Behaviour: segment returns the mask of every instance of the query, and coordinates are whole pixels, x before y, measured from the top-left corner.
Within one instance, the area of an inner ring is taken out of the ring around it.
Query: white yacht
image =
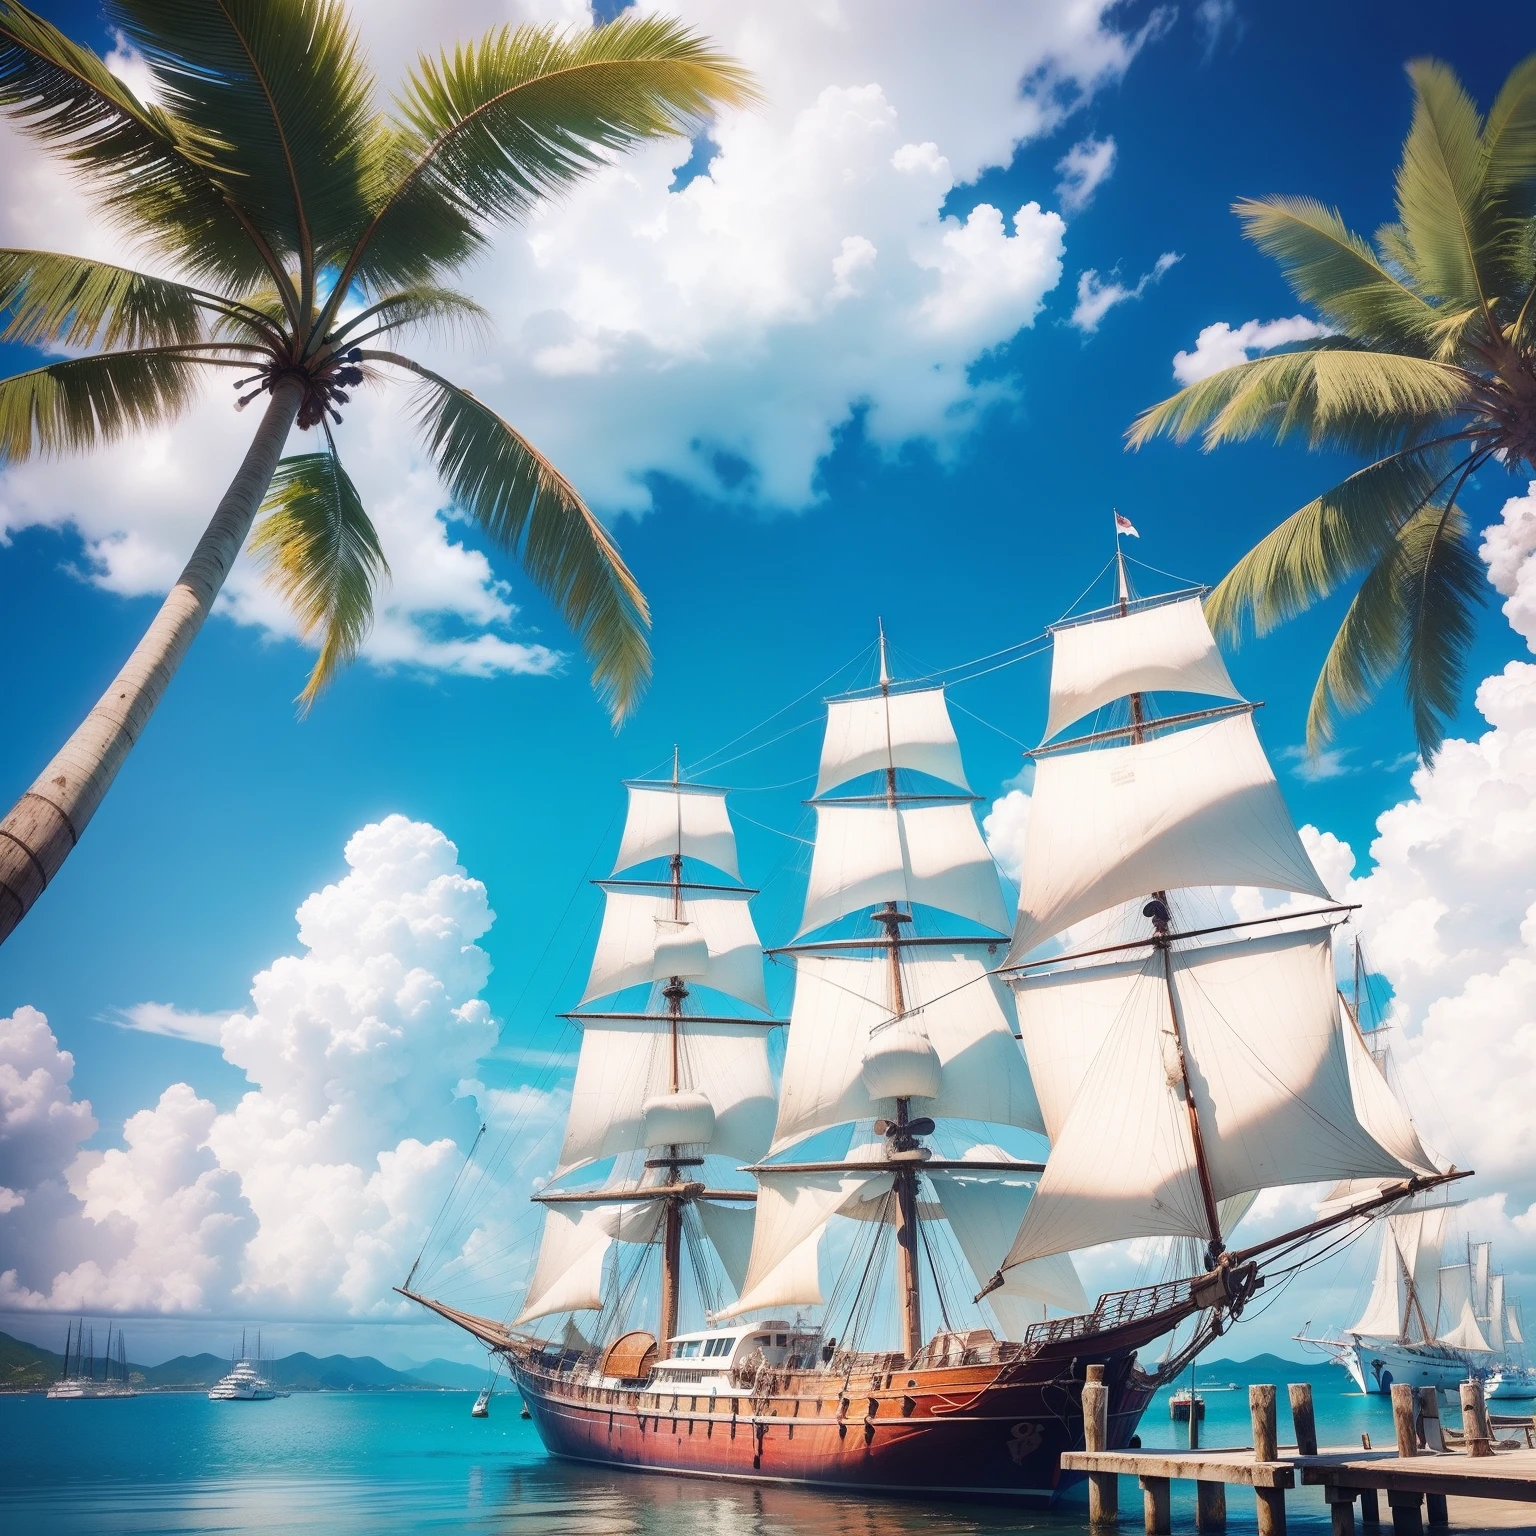
[[[259,1334],[255,1362],[246,1357],[244,1333],[238,1359],[231,1359],[231,1370],[210,1389],[208,1394],[210,1401],[265,1401],[289,1395],[276,1389],[263,1374]]]

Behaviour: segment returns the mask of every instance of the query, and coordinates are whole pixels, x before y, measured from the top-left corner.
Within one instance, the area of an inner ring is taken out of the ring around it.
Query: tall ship
[[[1111,1446],[1129,1445],[1151,1396],[1244,1311],[1276,1261],[1292,1268],[1314,1243],[1460,1176],[1422,1160],[1388,1109],[1357,1088],[1334,976],[1332,928],[1346,916],[1317,876],[1204,619],[1198,590],[1134,600],[1121,561],[1116,602],[1055,629],[1046,742],[1036,749],[1029,845],[1015,914],[980,832],[944,688],[893,679],[882,634],[878,683],[827,703],[806,894],[794,939],[767,954],[794,971],[794,994],[776,1082],[762,958],[723,789],[672,779],[630,782],[627,818],[577,1022],[583,1032],[563,1144],[552,1177],[533,1197],[546,1211],[529,1284],[507,1322],[451,1306],[409,1275],[401,1293],[469,1331],[504,1360],[549,1451],[599,1465],[881,1492],[1055,1498],[1062,1452],[1083,1445],[1080,1391],[1089,1365],[1105,1367]],[[1345,1182],[1350,1196],[1302,1227],[1245,1247],[1229,1246],[1230,1230],[1261,1189],[1323,1180]],[[1072,1254],[1130,1238],[1171,1238],[1172,1276],[1087,1301]],[[1233,919],[1211,891],[1236,885],[1294,894],[1283,918]],[[1205,696],[1202,707],[1161,714],[1160,694]]]
[[[1519,1300],[1506,1288],[1506,1277],[1494,1268],[1491,1243],[1451,1235],[1457,1205],[1442,1189],[1403,1203],[1378,1222],[1375,1265],[1368,1295],[1357,1321],[1331,1338],[1296,1334],[1297,1343],[1322,1351],[1345,1369],[1361,1393],[1386,1395],[1395,1382],[1452,1391],[1469,1378],[1483,1379],[1489,1397],[1536,1397],[1536,1382],[1525,1362]],[[1434,1167],[1436,1160],[1424,1147],[1394,1080],[1389,1027],[1372,998],[1359,942],[1355,942],[1353,987],[1340,1000],[1356,1093],[1378,1106],[1378,1118],[1395,1126],[1395,1140],[1385,1138],[1416,1168]],[[1357,1198],[1362,1186],[1350,1180],[1328,1192],[1321,1209]]]
[[[48,1399],[63,1400],[136,1397],[138,1393],[131,1382],[123,1333],[108,1323],[106,1342],[99,1364],[95,1351],[94,1326],[82,1320],[67,1325],[66,1343],[60,1377],[47,1388]]]
[[[1371,1290],[1361,1317],[1338,1337],[1317,1339],[1298,1334],[1298,1341],[1321,1349],[1343,1366],[1362,1393],[1386,1394],[1395,1382],[1451,1390],[1472,1377],[1483,1379],[1489,1398],[1536,1398],[1536,1382],[1525,1362],[1519,1301],[1506,1290],[1506,1276],[1493,1269],[1491,1242],[1467,1240],[1460,1252],[1446,1243],[1446,1230],[1452,1207],[1443,1200],[1426,1202],[1421,1196],[1384,1218]]]

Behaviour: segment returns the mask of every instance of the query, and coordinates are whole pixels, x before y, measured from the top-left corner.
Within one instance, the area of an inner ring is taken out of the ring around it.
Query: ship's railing
[[[1193,1303],[1192,1280],[1179,1279],[1102,1295],[1091,1313],[1044,1321],[1029,1327],[1024,1338],[1025,1347],[1038,1347],[1109,1332],[1171,1311],[1188,1309]]]

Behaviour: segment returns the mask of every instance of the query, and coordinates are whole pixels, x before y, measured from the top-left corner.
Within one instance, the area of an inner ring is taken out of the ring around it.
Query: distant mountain
[[[455,1389],[478,1390],[486,1384],[489,1372],[485,1365],[471,1365],[439,1358],[435,1358],[404,1372],[407,1377],[424,1385]]]
[[[1194,1366],[1198,1385],[1203,1382],[1221,1383],[1234,1382],[1244,1386],[1257,1383],[1273,1383],[1282,1387],[1289,1382],[1331,1380],[1337,1375],[1328,1359],[1320,1355],[1312,1359],[1296,1360],[1265,1353],[1246,1360],[1218,1359],[1199,1359]]]
[[[33,1389],[44,1386],[57,1378],[61,1371],[63,1360],[62,1355],[33,1346],[0,1332],[0,1387],[15,1390]]]
[[[334,1355],[322,1358],[301,1352],[266,1362],[265,1369],[274,1384],[287,1390],[389,1390],[476,1389],[484,1384],[485,1370],[435,1359],[412,1373],[397,1371],[374,1358]],[[0,1333],[0,1389],[36,1390],[59,1378],[64,1361],[61,1355]],[[205,1353],[193,1356],[179,1356],[152,1367],[129,1364],[130,1375],[139,1378],[146,1387],[166,1390],[207,1388],[230,1370],[229,1357]]]

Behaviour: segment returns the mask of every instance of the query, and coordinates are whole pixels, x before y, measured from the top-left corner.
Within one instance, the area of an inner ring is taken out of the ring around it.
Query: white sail
[[[1437,1337],[1439,1343],[1470,1352],[1489,1352],[1489,1346],[1480,1329],[1473,1309],[1471,1268],[1467,1263],[1443,1267],[1439,1271],[1439,1301]]]
[[[1486,1241],[1470,1245],[1471,1285],[1471,1298],[1475,1315],[1481,1320],[1489,1316],[1489,1291],[1491,1267],[1491,1243]]]
[[[1205,619],[1199,597],[1192,597],[1116,617],[1054,629],[1049,711],[1044,737],[1048,740],[1074,721],[1132,692],[1173,691],[1239,699]]]
[[[890,806],[878,804],[826,802],[816,805],[818,828],[800,934],[819,928],[848,914],[890,901],[914,902],[954,913],[1000,933],[1009,927],[999,877],[968,803],[950,803]]]
[[[1027,973],[1012,978],[1023,1047],[1047,1135],[1055,1142],[1059,1137],[1084,1078],[1146,970],[1145,957],[1103,965]]]
[[[816,795],[854,778],[891,767],[916,770],[968,789],[955,734],[942,687],[830,702],[816,789]]]
[[[1352,1176],[1404,1174],[1406,1170],[1370,1137],[1355,1115],[1335,993],[1328,931],[1311,929],[1172,953],[1172,983],[1213,1195],[1217,1200],[1256,1189]],[[1011,1263],[1124,1238],[1153,1234],[1209,1238],[1160,952],[1140,967],[1113,966],[1123,1000],[1113,1008],[1097,982],[1089,990],[1092,1016],[1114,1020],[1089,1064],[1053,1144],[1047,1167],[1009,1254]],[[1065,1012],[1069,992],[1052,999]]]
[[[1031,814],[1030,841],[1009,963],[1013,963],[1075,923],[1131,899],[1178,887],[1248,885],[1330,898],[1296,832],[1248,714],[1238,714],[1127,746],[1041,757],[1037,767]]]
[[[1360,1319],[1345,1331],[1358,1335],[1396,1339],[1401,1336],[1406,1292],[1404,1270],[1394,1238],[1386,1223],[1381,1223],[1377,1269],[1371,1293]]]
[[[692,786],[633,782],[627,786],[629,799],[626,821],[614,873],[649,861],[678,854],[703,861],[739,879],[735,839],[727,810],[725,790]]]
[[[907,949],[902,965],[904,999],[908,1012],[903,1022],[925,1036],[939,1060],[938,1096],[915,1101],[915,1113],[1011,1125],[1040,1132],[1044,1127],[1027,1068],[1014,1040],[1012,1003],[1007,989],[990,976],[978,955],[932,949]],[[822,1129],[895,1112],[892,1100],[874,1098],[864,1068],[873,1032],[891,1018],[889,960],[885,954],[855,957],[802,954],[797,958],[797,978],[772,1153]]]
[[[827,1222],[845,1205],[855,1203],[872,1192],[872,1184],[890,1188],[890,1175],[873,1172],[779,1173],[769,1170],[758,1172],[758,1192],[751,1255],[738,1300],[714,1315],[723,1319],[765,1307],[813,1305],[822,1301],[816,1259],[819,1241]]]
[[[1421,1141],[1411,1118],[1353,1023],[1346,1015],[1342,1026],[1349,1066],[1351,1088],[1358,1118],[1375,1140],[1401,1162],[1418,1173],[1431,1174],[1439,1171]]]
[[[667,1019],[606,1020],[594,1018],[583,1021],[583,1037],[556,1179],[586,1164],[639,1149],[645,1143],[644,1130],[647,1106],[670,1092],[673,1024]],[[706,1023],[681,1016],[677,1044],[680,1087],[704,1094],[712,1113],[712,1127],[701,1150],[749,1162],[765,1152],[774,1126],[775,1100],[765,1028],[756,1024]]]
[[[1505,1309],[1504,1297],[1505,1277],[1501,1274],[1495,1274],[1490,1278],[1489,1305],[1486,1333],[1491,1349],[1495,1352],[1502,1352],[1506,1346],[1504,1325]]]
[[[1506,1327],[1508,1340],[1512,1343],[1523,1345],[1524,1341],[1518,1310],[1515,1306],[1511,1305],[1506,1307]]]
[[[739,1294],[744,1283],[750,1253],[755,1211],[750,1203],[737,1204],[702,1200],[695,1204],[704,1232],[715,1250],[733,1286]]]
[[[516,1325],[563,1311],[601,1309],[603,1268],[613,1241],[647,1244],[653,1240],[663,1215],[661,1201],[639,1201],[632,1203],[579,1208],[548,1206],[540,1249]]]
[[[605,910],[583,1004],[630,987],[679,975],[742,1000],[766,1012],[761,946],[752,920],[747,892],[689,895],[685,885],[680,920],[696,931],[690,934],[680,930],[670,890],[628,887],[607,889]],[[683,965],[694,967],[686,972],[671,967]]]
[[[997,1271],[1033,1194],[1034,1175],[1016,1177],[994,1171],[971,1174],[939,1170],[929,1176],[965,1259],[978,1279],[985,1280]],[[1031,1323],[1039,1320],[1038,1305],[1051,1305],[1071,1313],[1086,1313],[1091,1307],[1069,1255],[1059,1254],[1017,1266],[1006,1273],[1003,1286],[986,1297],[1010,1337],[1020,1336],[1009,1324],[1009,1298],[1037,1303],[1034,1315],[1024,1314]],[[972,1148],[967,1157],[984,1155],[1001,1159],[1000,1147]]]

